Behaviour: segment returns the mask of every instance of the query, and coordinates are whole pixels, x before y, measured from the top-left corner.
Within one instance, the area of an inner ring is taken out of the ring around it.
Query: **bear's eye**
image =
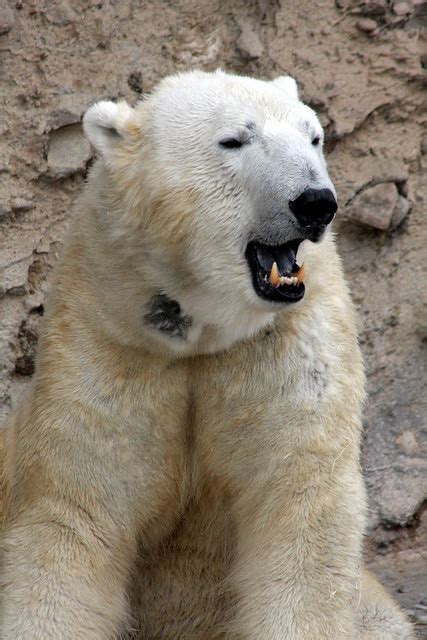
[[[239,148],[243,146],[243,142],[241,140],[234,138],[229,138],[219,142],[220,146],[227,149],[234,149]]]
[[[312,140],[312,145],[317,146],[319,145],[320,141],[320,136],[315,136]]]

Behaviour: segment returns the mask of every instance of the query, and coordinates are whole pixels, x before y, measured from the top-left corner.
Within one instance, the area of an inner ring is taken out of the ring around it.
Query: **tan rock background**
[[[33,372],[38,329],[53,267],[59,253],[75,197],[81,189],[92,152],[81,134],[80,120],[85,108],[97,99],[123,97],[133,103],[167,73],[194,67],[224,69],[270,78],[286,72],[297,77],[304,100],[318,111],[326,129],[330,171],[338,189],[341,210],[336,226],[343,260],[359,314],[361,342],[367,366],[369,395],[365,415],[364,467],[370,498],[370,524],[366,547],[367,559],[420,625],[427,620],[422,584],[423,471],[423,395],[422,360],[426,342],[427,320],[422,304],[422,270],[427,234],[423,216],[425,210],[427,138],[421,132],[426,119],[423,74],[427,59],[421,33],[427,15],[421,1],[393,2],[386,0],[151,0],[0,0],[0,414],[6,415]]]

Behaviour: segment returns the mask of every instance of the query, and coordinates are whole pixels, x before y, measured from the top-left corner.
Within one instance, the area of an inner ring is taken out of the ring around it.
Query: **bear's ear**
[[[129,135],[131,118],[134,110],[125,102],[116,103],[109,101],[102,101],[95,104],[88,109],[83,118],[83,130],[95,149],[103,158],[109,166],[113,165],[117,150],[125,137]]]
[[[298,100],[298,89],[296,81],[290,76],[281,76],[273,80],[273,84],[278,88],[294,99]]]

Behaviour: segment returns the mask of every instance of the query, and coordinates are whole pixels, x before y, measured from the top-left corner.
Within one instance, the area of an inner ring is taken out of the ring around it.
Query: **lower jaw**
[[[259,282],[253,282],[255,292],[262,301],[272,304],[292,304],[301,301],[305,294],[305,285],[302,283],[296,286],[290,285],[289,286],[285,285],[286,289],[282,287],[275,288],[270,286],[266,291]],[[291,289],[295,289],[295,291],[291,291]]]

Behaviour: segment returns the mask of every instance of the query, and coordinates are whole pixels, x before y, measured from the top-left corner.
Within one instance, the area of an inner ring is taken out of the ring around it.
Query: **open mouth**
[[[296,302],[302,299],[305,293],[304,276],[304,265],[299,266],[296,261],[297,250],[303,240],[299,239],[279,245],[272,246],[253,241],[248,244],[245,255],[251,272],[254,289],[258,296],[268,301],[284,303]]]

